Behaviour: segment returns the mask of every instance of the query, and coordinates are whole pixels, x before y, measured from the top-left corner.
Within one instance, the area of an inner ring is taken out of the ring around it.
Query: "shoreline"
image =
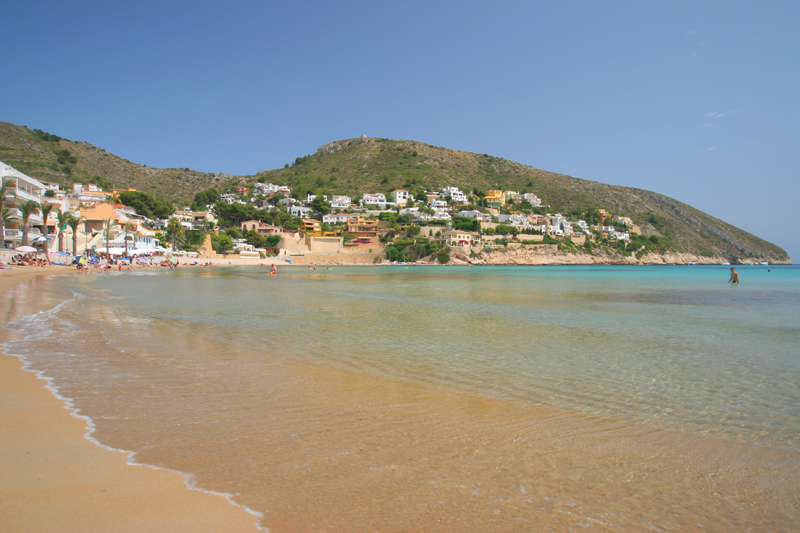
[[[60,397],[41,373],[26,369],[27,363],[3,350],[0,354],[0,462],[3,482],[0,491],[0,530],[21,532],[49,531],[102,532],[109,531],[137,533],[158,530],[196,532],[250,532],[267,530],[257,526],[260,515],[230,500],[230,496],[194,487],[191,475],[132,462],[132,453],[105,446],[92,437],[93,423],[71,406],[70,400]],[[0,320],[0,344],[12,339],[16,334],[4,326],[10,321],[32,313],[53,308],[62,302],[49,301],[45,306],[28,301],[16,302],[16,295],[8,294],[20,283],[36,283],[51,275],[73,274],[77,271],[55,266],[42,267],[16,267],[8,271],[0,271],[0,297],[13,302]]]

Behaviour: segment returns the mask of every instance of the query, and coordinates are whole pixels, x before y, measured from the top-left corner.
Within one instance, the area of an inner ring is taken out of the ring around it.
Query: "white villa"
[[[400,205],[405,205],[409,198],[409,192],[405,190],[394,190],[391,194],[395,204]]]
[[[332,209],[349,209],[352,204],[352,200],[350,196],[340,195],[333,195],[330,204]]]

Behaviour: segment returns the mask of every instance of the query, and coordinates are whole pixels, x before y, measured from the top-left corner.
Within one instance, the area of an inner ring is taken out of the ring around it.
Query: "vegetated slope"
[[[121,158],[88,143],[71,141],[48,133],[0,121],[0,160],[32,177],[46,181],[55,182],[67,187],[73,182],[94,183],[106,189],[132,187],[162,199],[175,200],[191,199],[196,192],[214,186],[218,187],[236,177],[225,175],[194,172],[188,169],[161,169],[140,165]]]
[[[289,184],[304,197],[306,192],[321,193],[361,194],[367,192],[389,192],[398,188],[414,191],[420,188],[455,186],[466,192],[483,192],[490,189],[532,192],[539,196],[550,212],[583,212],[590,207],[603,208],[612,213],[631,217],[647,235],[657,235],[669,239],[676,250],[737,260],[744,257],[762,257],[769,260],[786,261],[789,255],[781,248],[676,200],[654,192],[584,180],[550,172],[485,154],[477,154],[432,146],[421,142],[361,138],[334,142],[321,146],[314,154],[297,159],[291,167],[257,173],[257,181]]]
[[[676,200],[654,192],[584,180],[549,172],[496,157],[438,147],[419,142],[373,138],[348,139],[323,145],[313,154],[298,158],[285,168],[260,172],[254,176],[238,176],[195,172],[188,169],[160,169],[139,165],[118,157],[88,143],[71,141],[22,126],[0,122],[0,160],[33,177],[69,185],[74,181],[93,182],[107,189],[132,187],[162,199],[189,203],[195,193],[213,186],[221,190],[236,184],[252,184],[258,181],[290,185],[301,199],[308,193],[358,195],[369,192],[390,192],[398,187],[413,191],[453,185],[468,193],[494,189],[536,193],[551,212],[580,213],[590,207],[603,208],[612,213],[631,217],[647,235],[656,235],[670,243],[675,250],[728,258],[732,262],[749,256],[774,261],[786,261],[790,257],[781,248]]]

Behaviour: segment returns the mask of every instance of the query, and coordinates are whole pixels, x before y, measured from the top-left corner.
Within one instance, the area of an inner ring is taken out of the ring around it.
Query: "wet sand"
[[[49,531],[70,532],[256,532],[256,517],[218,495],[188,489],[181,474],[127,463],[126,453],[101,448],[84,437],[88,428],[85,420],[70,415],[63,402],[54,396],[34,373],[23,371],[21,361],[0,353],[0,531],[21,533]],[[17,267],[12,270],[0,270],[0,293],[11,289],[20,282],[36,282],[47,274],[73,274],[74,270],[56,266],[47,268]],[[15,302],[12,308],[0,310],[2,323],[36,310],[28,302]],[[0,327],[0,343],[8,340],[12,332]]]

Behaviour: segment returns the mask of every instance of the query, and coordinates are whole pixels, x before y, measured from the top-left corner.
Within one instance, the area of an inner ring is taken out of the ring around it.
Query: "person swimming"
[[[731,267],[731,273],[730,278],[727,283],[731,283],[738,284],[739,282],[739,273],[735,271],[735,268]]]

